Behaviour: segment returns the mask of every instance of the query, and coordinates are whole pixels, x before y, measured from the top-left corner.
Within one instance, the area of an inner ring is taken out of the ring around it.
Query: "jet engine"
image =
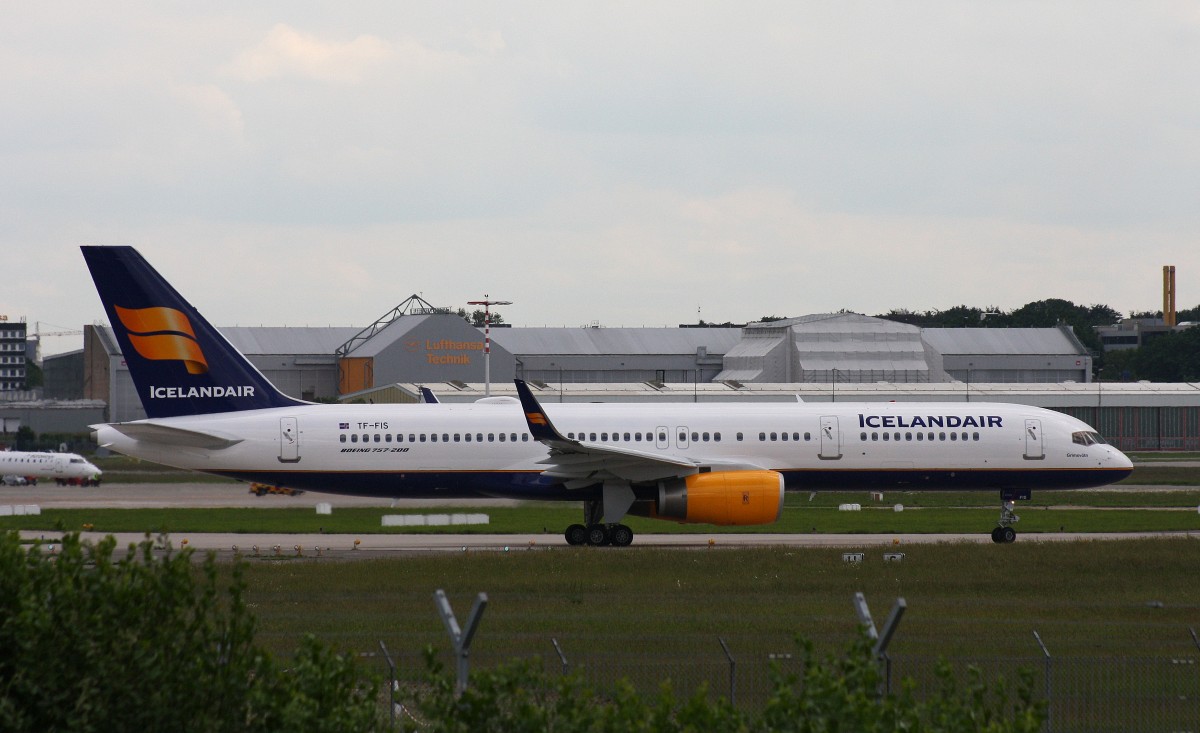
[[[750,525],[769,524],[778,520],[782,512],[784,497],[784,478],[779,472],[766,470],[749,470],[702,473],[658,482],[658,499],[652,505],[650,515],[655,518],[675,520],[686,523],[705,523],[717,525]]]

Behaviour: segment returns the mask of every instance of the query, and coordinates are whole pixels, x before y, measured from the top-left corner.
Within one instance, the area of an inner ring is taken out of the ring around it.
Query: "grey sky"
[[[594,3],[47,3],[11,5],[0,28],[0,246],[4,264],[0,313],[54,330],[104,318],[77,245],[133,244],[217,325],[365,325],[415,291],[436,304],[457,307],[486,294],[515,301],[504,316],[515,325],[658,325],[849,309],[872,314],[898,307],[935,310],[961,304],[1010,308],[1052,296],[1129,311],[1160,308],[1161,265],[1177,265],[1180,308],[1200,304],[1200,4],[1190,2],[914,2]],[[68,340],[47,343],[51,352],[80,346]]]

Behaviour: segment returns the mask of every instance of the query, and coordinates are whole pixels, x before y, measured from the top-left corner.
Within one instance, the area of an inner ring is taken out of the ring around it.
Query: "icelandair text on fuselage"
[[[954,415],[936,416],[932,415],[920,416],[890,415],[886,416],[874,415],[867,415],[859,413],[859,428],[962,428],[966,427],[989,428],[998,428],[1003,427],[1001,416],[976,416],[970,415],[962,416]]]
[[[255,397],[255,390],[253,386],[243,385],[245,386],[215,386],[193,387],[165,387],[151,386],[149,390],[151,398],[156,399],[224,398],[229,397]]]

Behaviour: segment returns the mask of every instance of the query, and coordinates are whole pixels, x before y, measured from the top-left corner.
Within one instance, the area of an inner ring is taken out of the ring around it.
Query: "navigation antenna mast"
[[[486,293],[483,300],[479,301],[468,301],[468,305],[484,305],[485,313],[484,323],[485,327],[485,348],[484,352],[485,360],[485,397],[490,397],[490,306],[511,305],[512,301],[492,300]]]

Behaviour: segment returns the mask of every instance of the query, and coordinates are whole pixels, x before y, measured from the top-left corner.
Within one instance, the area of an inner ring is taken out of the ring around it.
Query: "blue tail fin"
[[[149,264],[133,247],[113,247],[85,246],[81,248],[147,415],[152,418],[226,412],[307,404],[282,394]]]

